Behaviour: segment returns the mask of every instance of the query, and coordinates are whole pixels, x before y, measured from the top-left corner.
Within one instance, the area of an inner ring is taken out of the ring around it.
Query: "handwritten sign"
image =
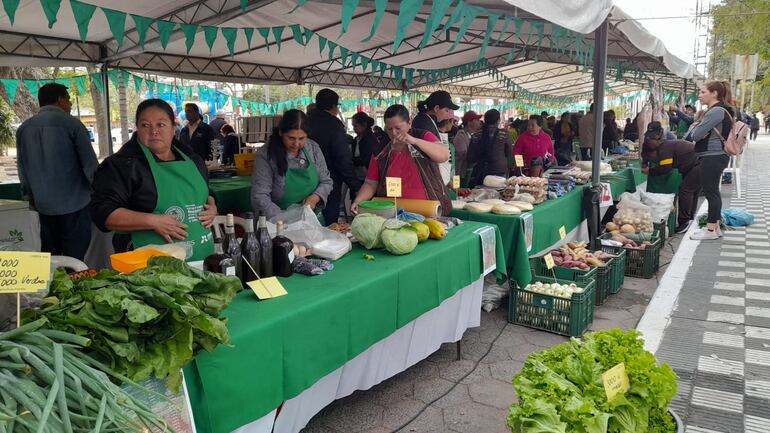
[[[559,235],[561,240],[564,240],[566,237],[566,230],[565,226],[562,225],[559,229]]]
[[[519,154],[518,154],[514,156],[515,160],[515,163],[516,167],[523,167],[525,166],[523,158],[523,156]]]
[[[459,189],[461,186],[461,182],[460,177],[459,175],[455,175],[454,177],[453,175],[452,181],[453,189]]]
[[[33,292],[46,289],[48,280],[50,279],[50,266],[51,258],[50,253],[32,252],[10,252],[0,252],[0,293],[8,293]]]
[[[547,269],[552,269],[555,265],[552,254],[551,253],[547,253],[543,258],[546,265]]]
[[[630,387],[628,377],[626,373],[624,363],[620,363],[603,373],[602,376],[604,388],[607,396],[608,401],[612,401],[618,394],[624,394]]]
[[[386,177],[386,195],[389,197],[401,197],[402,193],[401,182],[401,177]]]
[[[248,287],[249,286],[259,299],[269,299],[285,295],[288,293],[276,277],[270,277],[268,278],[262,278],[258,280],[247,282]]]

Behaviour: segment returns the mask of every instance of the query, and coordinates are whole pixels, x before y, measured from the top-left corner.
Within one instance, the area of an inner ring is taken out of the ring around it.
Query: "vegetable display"
[[[621,233],[649,233],[653,231],[653,224],[651,215],[649,211],[644,209],[628,207],[625,207],[618,210],[613,219],[612,223],[608,223],[607,230],[611,232],[618,231]]]
[[[411,253],[416,247],[419,242],[416,229],[407,223],[396,219],[386,220],[381,233],[382,242],[386,250],[392,254],[397,255],[402,255]]]
[[[624,236],[619,234],[615,234],[609,239],[620,244],[615,246],[621,246],[625,248],[643,250],[652,245],[652,243],[648,241],[644,241],[640,243],[637,242]]]
[[[555,266],[584,270],[588,270],[590,266],[599,267],[607,267],[605,261],[613,257],[606,253],[601,251],[592,252],[588,250],[586,242],[572,242],[560,247],[560,249],[551,251]]]
[[[151,394],[155,398],[165,399],[165,397],[132,383],[126,378],[109,370],[102,364],[80,351],[92,342],[87,338],[59,331],[43,329],[48,319],[42,318],[11,331],[0,333],[0,431],[19,433],[68,432],[139,432],[155,431],[174,432],[173,428],[143,403],[110,381],[110,377],[118,381],[127,383],[139,392]]]
[[[417,247],[418,243],[431,239],[438,240],[444,239],[447,232],[447,225],[435,219],[427,218],[422,222],[414,221],[407,222],[395,218],[385,219],[377,215],[364,213],[356,216],[351,224],[352,233],[366,249],[384,248],[390,253],[396,255],[403,255],[411,253]]]
[[[543,294],[565,298],[571,298],[574,293],[583,293],[584,289],[573,283],[569,284],[551,283],[545,283],[538,281],[525,287],[525,290]]]
[[[211,351],[219,344],[229,344],[230,340],[225,321],[217,317],[242,287],[239,278],[199,271],[172,257],[152,257],[145,268],[126,275],[104,270],[93,276],[74,281],[62,270],[57,270],[50,286],[48,305],[40,311],[28,310],[27,319],[47,318],[46,328],[68,332],[90,339],[89,353],[116,372],[134,381],[141,381],[152,376],[162,379],[169,377],[169,389],[178,390],[181,383],[180,369],[201,349]]]
[[[513,433],[534,433],[549,432],[572,433],[619,433],[624,432],[673,433],[677,430],[673,419],[666,410],[677,391],[677,376],[667,364],[658,365],[654,356],[643,349],[643,341],[636,330],[623,331],[615,329],[586,334],[582,340],[575,339],[529,356],[522,370],[512,381],[518,397],[518,403],[511,406],[507,420],[508,425]],[[624,364],[630,387],[626,393],[617,395],[609,402],[603,386],[602,374],[620,363]]]
[[[351,224],[351,232],[361,245],[368,249],[382,248],[383,246],[380,235],[385,219],[375,214],[361,213],[354,218]]]

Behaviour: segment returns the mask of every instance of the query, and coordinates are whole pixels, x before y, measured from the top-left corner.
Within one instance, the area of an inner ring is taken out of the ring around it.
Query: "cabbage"
[[[380,233],[385,222],[385,219],[375,214],[361,213],[354,218],[351,225],[351,232],[358,242],[369,250],[383,247],[382,241],[380,237]]]
[[[381,238],[386,250],[392,254],[397,255],[402,255],[411,253],[416,247],[418,243],[418,237],[415,229],[405,222],[394,219],[390,219],[384,222]]]

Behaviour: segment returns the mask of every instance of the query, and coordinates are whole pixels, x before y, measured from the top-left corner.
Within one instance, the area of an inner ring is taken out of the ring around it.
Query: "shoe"
[[[717,231],[710,231],[707,229],[699,229],[694,232],[690,237],[690,239],[695,240],[718,240],[719,238]]]
[[[688,222],[681,223],[676,227],[675,232],[677,234],[681,234],[686,232],[689,228],[691,224],[691,221],[686,221]]]

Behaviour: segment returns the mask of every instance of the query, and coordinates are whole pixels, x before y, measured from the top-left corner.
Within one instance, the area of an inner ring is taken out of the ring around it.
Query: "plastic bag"
[[[495,189],[480,187],[472,189],[469,196],[465,198],[465,200],[471,202],[475,201],[478,202],[485,199],[500,199],[500,193]]]
[[[721,215],[722,219],[727,226],[733,227],[737,227],[748,226],[754,223],[754,215],[750,213],[744,209],[734,208],[728,208],[722,210]]]
[[[347,236],[322,226],[312,209],[308,206],[298,205],[292,205],[285,211],[271,218],[267,224],[271,237],[276,234],[275,223],[282,220],[284,224],[284,235],[296,244],[301,243],[312,249],[313,255],[331,260],[335,260],[341,257],[352,249],[352,244]]]
[[[653,221],[665,221],[674,208],[675,194],[670,194],[652,193],[644,191],[638,191],[641,198],[641,202],[649,207]]]
[[[650,207],[642,203],[638,191],[634,193],[623,193],[620,197],[620,201],[617,206],[618,211],[613,218],[613,223],[624,233],[631,233],[621,228],[627,225],[633,226],[634,230],[633,233],[653,232],[653,221]]]

